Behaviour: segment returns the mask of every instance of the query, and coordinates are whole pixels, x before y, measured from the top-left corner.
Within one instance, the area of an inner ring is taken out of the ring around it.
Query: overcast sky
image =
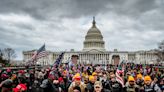
[[[15,49],[17,54],[17,59],[22,59],[22,51],[37,49],[45,43],[47,50],[58,51],[74,49],[79,51],[82,50],[84,38],[88,30],[92,24],[92,17],[95,16],[96,20],[97,27],[101,30],[102,35],[104,36],[105,46],[106,50],[110,50],[111,51],[116,48],[121,51],[129,51],[146,50],[153,49],[157,48],[157,43],[164,39],[164,0],[0,0],[0,48],[5,48],[9,47]]]

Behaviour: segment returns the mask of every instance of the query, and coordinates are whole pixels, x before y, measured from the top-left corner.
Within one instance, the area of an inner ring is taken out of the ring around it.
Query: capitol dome
[[[92,27],[88,30],[87,35],[85,37],[84,46],[83,51],[89,51],[95,49],[101,51],[105,51],[105,45],[104,47],[105,43],[103,40],[103,37],[100,31],[96,26],[95,18],[93,17]]]

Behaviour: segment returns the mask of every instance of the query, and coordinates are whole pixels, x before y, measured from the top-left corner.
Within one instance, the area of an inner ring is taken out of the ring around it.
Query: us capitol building
[[[70,61],[70,57],[73,55],[78,55],[79,57],[78,61],[79,63],[90,64],[90,63],[95,64],[111,64],[118,63],[118,61],[123,61],[123,60],[127,62],[131,62],[140,64],[144,63],[145,64],[158,62],[157,61],[158,58],[156,53],[154,50],[144,51],[135,51],[131,52],[127,51],[119,51],[116,49],[113,51],[107,51],[105,48],[105,43],[103,39],[103,35],[102,35],[100,30],[97,28],[96,23],[94,17],[93,19],[92,26],[88,31],[85,37],[85,41],[83,43],[83,50],[81,51],[74,51],[73,49],[70,51],[66,51],[66,53],[65,53],[62,61],[63,63],[67,63]],[[37,61],[37,64],[44,65],[52,65],[54,62],[58,57],[61,53],[62,52],[56,52],[48,51],[49,55],[45,57],[41,58]],[[36,50],[32,50],[30,51],[23,51],[23,61],[27,62],[32,57],[33,53]],[[164,49],[164,44],[163,47]]]

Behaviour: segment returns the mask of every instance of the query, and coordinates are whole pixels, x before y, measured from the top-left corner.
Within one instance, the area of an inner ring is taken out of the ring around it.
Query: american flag
[[[118,81],[122,86],[123,88],[124,86],[124,80],[120,75],[122,74],[123,76],[124,72],[124,65],[122,61],[118,66],[117,70],[116,71],[116,81]]]
[[[44,57],[48,55],[48,53],[45,48],[45,43],[44,45],[39,48],[39,49],[35,51],[31,59],[31,61],[34,61],[42,57]]]
[[[65,52],[62,52],[59,56],[54,63],[52,68],[54,68],[58,67],[61,63]]]

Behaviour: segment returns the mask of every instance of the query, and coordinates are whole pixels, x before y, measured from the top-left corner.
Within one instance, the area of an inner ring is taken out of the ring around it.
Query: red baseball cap
[[[24,84],[20,84],[15,87],[17,88],[13,88],[13,92],[14,92],[26,91],[27,90],[27,86]]]

